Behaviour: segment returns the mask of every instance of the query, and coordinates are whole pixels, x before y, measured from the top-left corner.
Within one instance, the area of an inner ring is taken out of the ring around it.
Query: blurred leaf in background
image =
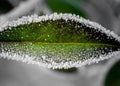
[[[106,78],[105,82],[105,86],[120,86],[120,60],[118,61],[117,61],[109,71]]]
[[[79,15],[85,18],[87,18],[87,16],[83,9],[79,7],[80,3],[84,0],[46,0],[46,1],[48,5],[51,9],[53,12],[62,13],[60,12],[65,13],[71,13]]]
[[[13,6],[8,2],[10,1],[4,0],[0,0],[0,14],[6,13],[13,9]]]

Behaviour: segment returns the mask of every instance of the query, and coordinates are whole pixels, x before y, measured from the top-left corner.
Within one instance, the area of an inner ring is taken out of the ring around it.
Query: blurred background
[[[94,64],[75,69],[74,71],[70,72],[62,72],[49,69],[41,68],[35,65],[32,65],[20,62],[13,61],[5,59],[2,59],[2,57],[0,57],[0,86],[120,86],[120,55],[116,56],[115,56],[111,59],[99,62],[98,64]],[[40,15],[50,14],[55,12],[60,13],[70,13],[74,14],[79,15],[87,19],[97,22],[108,29],[113,31],[117,34],[120,35],[120,0],[0,0],[0,25],[2,25],[6,22],[8,21],[15,20],[23,16],[33,15],[36,14],[42,16]]]

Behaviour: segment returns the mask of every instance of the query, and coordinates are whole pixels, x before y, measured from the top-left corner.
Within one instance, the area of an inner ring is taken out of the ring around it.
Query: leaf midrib
[[[7,42],[3,41],[3,42],[0,41],[0,43],[15,43],[18,44],[16,43],[21,44],[25,44],[23,43],[27,44],[26,43],[39,44],[47,44],[45,45],[51,44],[49,45],[54,44],[52,45],[57,44],[61,44],[59,45],[64,44],[66,44],[77,45],[77,44],[82,45],[90,45],[103,46],[107,46],[116,47],[120,47],[120,46],[116,45],[109,44],[99,43],[84,43],[70,42],[63,42],[65,43],[61,42],[57,43],[58,42],[50,42],[52,43],[48,42],[29,42],[31,41],[27,42],[29,41],[19,42]]]

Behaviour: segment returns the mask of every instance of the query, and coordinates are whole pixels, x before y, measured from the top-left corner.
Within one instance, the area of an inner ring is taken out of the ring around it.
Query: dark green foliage
[[[116,63],[109,71],[106,77],[105,84],[105,86],[120,86],[120,61],[116,62]]]
[[[62,13],[71,13],[79,15],[85,18],[87,18],[87,16],[83,9],[80,7],[80,3],[82,3],[82,0],[73,0],[69,1],[69,0],[68,1],[64,0],[46,0],[46,1],[48,5],[51,9],[53,12]],[[70,2],[72,3],[69,3]]]

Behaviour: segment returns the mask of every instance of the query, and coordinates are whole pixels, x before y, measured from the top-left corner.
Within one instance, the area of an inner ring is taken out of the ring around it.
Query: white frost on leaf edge
[[[116,40],[120,42],[120,37],[116,34],[113,32],[109,30],[108,30],[102,26],[95,22],[93,22],[89,20],[87,20],[83,18],[73,14],[65,14],[59,13],[61,14],[53,13],[55,14],[40,16],[35,15],[29,16],[24,16],[15,21],[9,21],[4,24],[5,25],[0,26],[0,31],[4,31],[6,29],[11,29],[11,27],[15,27],[19,25],[28,24],[38,22],[49,20],[54,20],[52,21],[56,20],[63,19],[67,21],[68,20],[76,21],[77,22],[87,26],[87,27],[97,29],[99,31],[108,35],[108,37],[110,36],[115,38]],[[0,58],[5,58],[13,60],[20,61],[31,64],[36,64],[42,67],[53,68],[53,69],[58,68],[65,68],[76,67],[80,67],[84,65],[95,63],[99,62],[99,61],[107,59],[117,55],[120,53],[120,51],[116,51],[116,52],[109,53],[108,55],[102,56],[102,55],[98,58],[91,58],[86,60],[82,62],[80,61],[76,62],[72,62],[71,60],[71,62],[59,63],[60,64],[56,63],[43,63],[42,61],[32,60],[36,57],[31,57],[27,56],[27,55],[23,57],[21,56],[19,56],[16,54],[10,56],[8,53],[3,53],[5,52],[0,53]]]
[[[53,13],[53,14],[41,16],[36,15],[26,16],[22,16],[24,17],[17,19],[19,20],[9,21],[4,24],[0,26],[0,31],[2,31],[9,28],[10,29],[12,28],[10,27],[15,27],[19,25],[28,24],[38,22],[49,20],[54,20],[52,21],[62,19],[67,21],[68,20],[76,21],[77,22],[87,26],[87,27],[96,29],[101,32],[107,34],[108,37],[112,36],[113,37],[118,41],[120,42],[120,37],[112,31],[108,30],[99,24],[97,23],[83,18],[78,15],[65,13],[64,14],[60,13],[61,14]]]
[[[65,69],[73,67],[82,67],[83,66],[92,64],[97,63],[100,61],[111,58],[111,57],[115,57],[120,54],[120,51],[116,51],[116,52],[109,53],[109,54],[105,56],[101,55],[100,58],[91,58],[81,62],[81,61],[74,62],[70,61],[72,62],[58,63],[53,63],[55,62],[51,63],[42,63],[44,62],[37,60],[35,60],[33,59],[37,57],[31,57],[27,55],[23,56],[17,54],[11,55],[10,55],[7,53],[2,52],[4,53],[0,53],[0,58],[11,60],[19,61],[24,62],[30,64],[34,64],[39,66],[42,67],[56,69],[65,68]]]

